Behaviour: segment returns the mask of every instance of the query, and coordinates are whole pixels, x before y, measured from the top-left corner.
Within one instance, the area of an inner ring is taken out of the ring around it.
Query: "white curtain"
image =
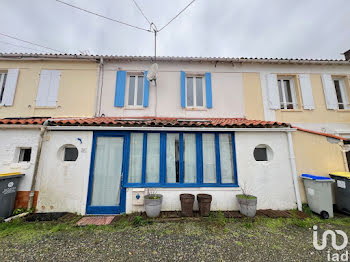
[[[159,178],[160,156],[160,134],[158,133],[148,133],[147,136],[147,147],[146,168],[146,183],[159,183]]]
[[[202,136],[203,152],[203,182],[206,183],[216,183],[216,163],[215,142],[215,135],[213,134],[204,134],[203,132]]]
[[[195,134],[183,134],[184,154],[184,183],[196,183],[196,138]]]
[[[219,134],[220,155],[221,175],[221,182],[224,183],[234,183],[233,161],[232,142],[232,135],[230,134]]]
[[[142,167],[143,137],[143,133],[131,133],[130,142],[130,151],[128,177],[128,182],[131,183],[141,183],[142,171]]]
[[[93,186],[91,204],[93,206],[118,206],[120,202],[120,186],[122,170],[123,150],[123,137],[98,137],[97,139],[95,157],[95,161],[93,177]]]
[[[177,167],[179,159],[178,160],[179,154],[179,134],[169,133],[167,135],[167,139],[166,160],[166,182],[169,183],[176,183],[177,171]]]

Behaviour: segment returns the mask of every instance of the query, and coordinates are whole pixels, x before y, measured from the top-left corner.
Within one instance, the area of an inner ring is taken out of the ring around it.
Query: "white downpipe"
[[[102,57],[101,56],[100,61],[98,67],[98,74],[96,88],[95,105],[95,109],[94,116],[96,117],[100,116],[101,99],[102,93],[103,82],[104,72],[104,62]]]
[[[302,206],[299,188],[298,177],[296,169],[295,158],[294,151],[293,147],[292,136],[290,132],[287,132],[288,143],[290,159],[291,167],[292,171],[292,175],[295,192],[297,202],[298,210],[301,211],[302,211]]]

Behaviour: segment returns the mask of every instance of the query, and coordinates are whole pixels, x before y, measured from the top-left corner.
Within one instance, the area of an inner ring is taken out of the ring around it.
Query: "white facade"
[[[49,131],[45,137],[42,150],[38,175],[39,179],[38,183],[39,193],[37,208],[38,212],[75,212],[79,214],[85,214],[85,209],[87,197],[88,180],[89,174],[91,153],[92,141],[92,131],[78,131],[80,132],[69,131],[51,132]],[[68,162],[63,161],[63,147],[73,145],[77,148],[79,153],[76,161]]]
[[[35,162],[37,151],[40,132],[40,128],[34,129],[20,128],[22,129],[1,129],[0,134],[0,173],[9,173],[20,172],[26,175],[21,178],[17,191],[30,191]],[[20,148],[31,148],[31,157],[29,162],[19,162],[19,158]]]
[[[39,197],[37,207],[38,212],[75,212],[79,214],[85,214],[87,197],[91,155],[92,139],[93,131],[49,131],[46,136],[42,151],[41,162],[39,169]],[[244,185],[246,192],[258,196],[258,209],[279,209],[283,210],[296,208],[296,200],[292,178],[292,171],[290,163],[286,132],[235,132],[238,179],[239,185]],[[156,188],[156,191],[164,196],[162,210],[181,210],[179,197],[180,193],[190,193],[195,195],[199,193],[207,193],[213,195],[212,210],[238,210],[238,205],[235,195],[241,193],[241,189],[236,187],[199,187],[195,188]],[[136,192],[143,196],[147,189],[143,188],[127,188],[126,197],[126,213],[130,213],[144,210],[142,203],[135,201],[134,197]],[[267,162],[256,162],[253,156],[254,147],[261,144],[268,145],[272,150],[272,159]],[[66,145],[73,145],[78,148],[79,156],[75,162],[63,162],[61,156],[61,150]],[[195,203],[195,209],[199,208]]]
[[[122,108],[115,107],[114,102],[116,83],[116,74],[118,70],[123,70],[129,72],[136,72],[141,73],[149,69],[151,63],[133,61],[131,62],[105,63],[103,75],[103,84],[101,92],[100,110],[98,116],[142,117],[146,116],[190,118],[207,118],[224,117],[239,118],[244,117],[245,113],[242,74],[239,72],[234,72],[232,64],[224,64],[226,65],[211,63],[173,63],[159,62],[159,71],[157,81],[157,86],[150,84],[149,93],[149,106],[144,108],[133,109],[126,106]],[[212,95],[213,108],[209,109],[205,107],[201,109],[186,109],[181,107],[180,84],[180,71],[184,71],[187,74],[203,74],[206,72],[210,72],[212,76]]]

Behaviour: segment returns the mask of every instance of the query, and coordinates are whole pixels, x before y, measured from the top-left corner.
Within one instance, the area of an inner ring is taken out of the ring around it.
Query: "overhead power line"
[[[28,41],[15,37],[2,33],[0,33],[0,35],[2,35],[6,37],[14,39],[20,41],[31,44],[36,46],[40,46],[39,47],[54,51],[60,53],[65,53],[59,50],[48,47],[42,45],[36,44],[32,42]]]
[[[174,17],[166,24],[161,28],[157,31],[159,32],[161,31],[166,27],[174,20],[182,13],[191,5],[197,0],[193,0],[184,8]]]
[[[1,43],[14,46],[22,48],[34,50],[35,51],[44,52],[44,51],[37,49],[25,46],[17,45],[9,42],[1,41],[0,39],[0,43]]]
[[[142,15],[147,21],[151,26],[151,22],[150,21],[143,12],[139,5],[137,4],[136,0],[131,0],[133,1],[135,5],[138,9]]]
[[[90,11],[79,7],[65,2],[60,0],[55,0],[55,1],[73,8],[83,11],[96,16],[112,21],[127,26],[137,29],[149,32],[152,30],[143,28],[133,25],[129,24],[125,22],[120,21],[112,18],[107,17],[103,15]]]

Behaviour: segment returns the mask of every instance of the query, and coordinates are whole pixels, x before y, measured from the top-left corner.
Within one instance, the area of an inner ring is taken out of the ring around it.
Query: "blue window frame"
[[[138,143],[142,143],[142,162],[138,161],[138,168],[141,175],[141,179],[135,179],[134,177],[130,180],[128,173],[123,187],[238,187],[235,142],[235,134],[231,132],[131,132],[129,141],[133,141],[132,135],[138,136]],[[211,179],[204,178],[204,173],[208,175],[208,167],[210,170]],[[128,147],[129,162],[132,158],[130,147]],[[203,137],[209,141],[205,141],[205,148],[203,148]],[[147,170],[153,170],[153,174],[147,174]],[[147,158],[147,152],[154,156]],[[137,180],[142,182],[136,183],[129,182]],[[155,165],[159,165],[159,170],[155,169]],[[147,169],[147,164],[152,166]],[[215,160],[209,158],[215,157]],[[203,166],[203,160],[206,162]],[[210,150],[207,146],[210,145]],[[129,166],[133,164],[129,163]]]

